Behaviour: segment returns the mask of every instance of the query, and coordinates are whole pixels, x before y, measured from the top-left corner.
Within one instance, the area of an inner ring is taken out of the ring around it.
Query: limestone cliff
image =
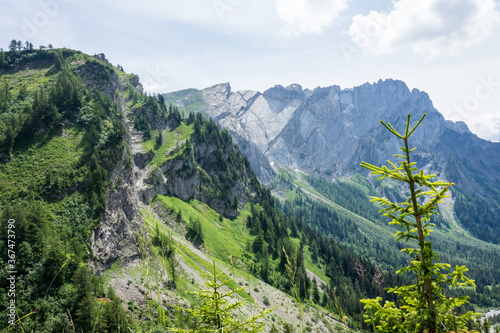
[[[264,169],[268,168],[262,157],[262,153],[271,164],[281,165],[300,170],[307,173],[328,178],[351,175],[357,172],[366,172],[358,166],[361,161],[377,164],[385,163],[398,150],[399,144],[380,124],[380,119],[391,123],[397,128],[403,127],[407,114],[411,113],[415,121],[424,113],[428,113],[425,123],[414,135],[412,144],[419,147],[416,153],[420,165],[440,174],[444,173],[451,155],[467,162],[470,173],[480,174],[500,188],[500,175],[495,171],[495,166],[500,160],[500,145],[482,140],[468,130],[464,123],[447,121],[434,107],[428,95],[416,89],[410,91],[404,82],[390,79],[371,84],[367,83],[351,89],[342,89],[338,86],[318,87],[313,90],[303,90],[300,85],[295,84],[285,87],[278,85],[262,93],[254,91],[232,91],[228,83],[216,85],[197,92],[203,99],[197,102],[200,110],[258,149],[259,153],[247,154],[252,164]],[[471,183],[461,179],[453,179],[460,188],[487,193],[475,182]],[[176,99],[185,107],[190,107],[186,97],[196,93],[194,89],[182,97]]]

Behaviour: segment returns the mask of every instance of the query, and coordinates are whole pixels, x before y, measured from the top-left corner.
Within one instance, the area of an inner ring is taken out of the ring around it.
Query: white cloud
[[[399,0],[394,5],[394,9],[387,13],[372,11],[367,15],[356,15],[349,29],[348,33],[354,43],[366,52],[377,54],[390,53],[399,48],[409,48],[426,59],[431,59],[441,55],[456,54],[480,42],[490,35],[493,29],[500,21],[500,16],[494,0]]]
[[[334,21],[338,17],[340,13],[348,7],[348,0],[274,0],[277,12],[279,18],[286,22],[286,25],[282,28],[281,33],[290,37],[295,37],[304,33],[320,33]]]

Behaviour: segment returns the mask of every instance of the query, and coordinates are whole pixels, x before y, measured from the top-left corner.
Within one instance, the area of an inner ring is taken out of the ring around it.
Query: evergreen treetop
[[[399,166],[389,161],[389,168],[385,166],[379,167],[364,162],[360,165],[370,170],[373,175],[380,175],[379,180],[388,177],[404,183],[409,187],[411,193],[405,202],[394,203],[385,198],[372,197],[372,201],[387,207],[380,211],[393,220],[389,223],[400,227],[395,236],[398,241],[417,242],[419,246],[415,248],[407,247],[402,250],[410,255],[412,259],[407,266],[396,272],[400,274],[414,273],[416,283],[412,285],[389,288],[388,292],[397,294],[399,303],[399,308],[392,302],[387,301],[381,305],[382,297],[361,300],[367,311],[366,322],[372,325],[374,331],[389,332],[461,332],[467,331],[467,325],[475,314],[470,311],[462,315],[456,316],[455,308],[467,303],[468,296],[450,298],[445,295],[445,285],[452,288],[469,285],[474,286],[474,281],[464,276],[468,269],[464,266],[457,266],[453,272],[449,272],[451,265],[439,262],[438,254],[433,251],[431,242],[427,240],[434,224],[430,222],[432,215],[437,213],[437,204],[447,197],[447,192],[453,184],[442,181],[431,181],[436,175],[425,175],[424,171],[417,168],[410,155],[416,148],[409,149],[409,138],[425,117],[425,113],[411,130],[409,113],[404,134],[398,133],[390,123],[381,122],[392,134],[403,140],[402,154],[393,155],[401,160]]]

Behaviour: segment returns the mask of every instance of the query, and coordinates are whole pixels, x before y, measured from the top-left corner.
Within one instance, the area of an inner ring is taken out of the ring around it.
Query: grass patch
[[[19,145],[15,150],[11,162],[0,164],[0,202],[5,202],[6,199],[19,197],[31,192],[40,193],[46,185],[47,179],[47,174],[51,172],[59,174],[64,174],[72,178],[71,183],[76,184],[82,181],[85,174],[82,169],[87,167],[79,167],[79,161],[87,146],[82,141],[84,132],[76,127],[65,130],[65,137],[59,136],[48,136],[40,135],[29,141]]]
[[[232,254],[234,258],[237,254],[241,253],[243,249],[243,243],[238,244],[236,240],[230,240],[228,229],[237,230],[237,225],[241,223],[241,219],[230,220],[224,219],[221,223],[227,225],[221,230],[214,222],[216,217],[220,215],[210,208],[197,200],[193,200],[186,202],[174,197],[164,196],[157,196],[156,200],[160,200],[167,209],[173,207],[175,211],[180,212],[184,221],[194,218],[199,218],[202,225],[205,244],[205,248],[214,254],[212,258],[216,263],[220,271],[220,265],[228,268],[229,262],[227,253]],[[188,266],[200,275],[208,271],[212,271],[213,263],[206,260],[199,256],[196,252],[180,242],[177,242],[177,251],[176,255]],[[141,212],[147,224],[151,226],[150,231],[153,232],[157,224],[160,231],[166,233],[170,232],[179,237],[164,225],[157,220],[148,210],[144,209]],[[187,279],[178,279],[178,291],[185,290],[185,296],[190,295],[186,292],[196,290]],[[231,280],[228,285],[234,290],[239,287],[228,274],[223,273],[222,281]],[[251,296],[243,290],[237,293],[251,303],[255,302]],[[235,273],[242,277],[247,274],[235,268]],[[220,237],[221,233],[228,241],[221,242]],[[214,246],[217,244],[221,245],[221,247]]]
[[[314,264],[311,258],[311,254],[309,246],[304,247],[304,263],[306,268],[326,283],[328,283],[329,279],[321,268],[319,262],[318,264]],[[320,281],[318,281],[318,284],[320,284]]]
[[[190,137],[194,131],[193,128],[193,124],[188,125],[181,123],[182,124],[172,131],[164,130],[162,131],[163,139],[162,145],[157,149],[155,149],[156,140],[159,134],[159,131],[153,131],[151,139],[143,142],[142,146],[145,151],[153,151],[155,154],[154,158],[147,164],[157,167],[161,166],[165,161],[172,158],[183,152],[179,152],[175,155],[167,156],[167,152],[176,147],[177,143],[181,143]]]
[[[110,268],[103,272],[103,273],[100,278],[103,285],[108,286],[113,278],[118,277],[123,278],[124,276],[122,269],[121,261],[119,257],[118,260],[115,261]]]
[[[243,221],[249,213],[244,210],[237,218],[231,219],[226,219],[205,204],[195,199],[185,202],[175,197],[169,196],[157,196],[157,200],[159,200],[168,211],[171,208],[178,212],[187,223],[191,220],[199,219],[202,227],[204,247],[218,259],[230,265],[229,255],[237,258],[241,257],[245,252],[245,248],[246,240],[249,236],[248,232],[243,225]]]
[[[31,91],[38,87],[44,83],[49,81],[53,77],[47,74],[54,64],[49,60],[38,60],[29,63],[29,65],[22,65],[6,71],[6,72],[0,75],[0,83],[8,82],[11,88],[11,92],[17,92],[21,85],[27,85],[27,92]]]

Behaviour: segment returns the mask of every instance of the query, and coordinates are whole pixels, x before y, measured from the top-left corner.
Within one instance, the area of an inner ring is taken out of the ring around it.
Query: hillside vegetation
[[[15,251],[15,298],[0,293],[0,316],[8,318],[10,300],[15,299],[15,326],[1,320],[0,328],[18,332],[163,332],[200,327],[199,319],[186,310],[204,303],[195,295],[205,288],[206,273],[221,272],[221,282],[228,281],[224,292],[239,289],[229,299],[246,302],[230,317],[237,321],[276,307],[257,321],[264,323],[265,332],[338,332],[367,329],[360,299],[380,297],[394,301],[394,296],[384,291],[385,287],[404,284],[406,279],[392,272],[407,260],[391,238],[392,231],[376,213],[378,209],[364,199],[381,189],[362,176],[333,183],[286,169],[267,187],[260,183],[247,158],[232,139],[230,132],[200,114],[168,105],[163,97],[144,93],[137,77],[111,65],[103,56],[93,57],[69,49],[33,50],[0,52],[0,209],[1,215],[0,288],[9,289],[8,249]],[[473,238],[449,224],[435,233],[446,261],[465,261],[478,288],[458,290],[472,296],[471,302],[482,307],[498,307],[500,299],[499,263],[482,264],[498,258],[495,245],[475,245]],[[7,242],[9,219],[15,220],[15,244]],[[398,188],[384,182],[382,190],[398,199]],[[442,235],[457,234],[461,242],[453,242]]]
[[[110,326],[123,319],[125,314],[113,292],[89,274],[85,264],[91,258],[87,241],[93,229],[99,224],[100,216],[106,208],[106,193],[111,185],[108,176],[113,169],[127,164],[124,159],[125,143],[124,138],[125,130],[121,113],[114,101],[96,87],[117,75],[112,67],[78,52],[67,50],[8,52],[8,61],[0,70],[0,84],[2,92],[0,99],[0,180],[0,205],[2,220],[15,219],[15,247],[8,246],[16,251],[16,288],[15,301],[17,314],[21,317],[30,313],[24,324],[24,330],[42,332],[60,331],[72,325],[68,312],[72,314],[75,325],[91,332],[92,314],[96,307],[94,297],[108,296],[111,302],[102,313],[108,317]],[[0,252],[2,289],[7,289],[7,266],[8,254],[6,241],[2,241]],[[8,295],[1,293],[2,317],[7,318]],[[2,238],[6,240],[7,224],[2,222]],[[8,326],[8,321],[1,321],[3,329]],[[17,325],[16,331],[21,331],[21,326]],[[85,82],[83,76],[92,81]]]

